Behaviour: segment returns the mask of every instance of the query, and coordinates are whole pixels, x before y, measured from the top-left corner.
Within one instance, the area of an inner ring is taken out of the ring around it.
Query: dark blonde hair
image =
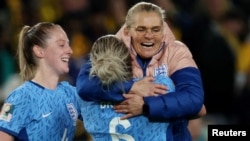
[[[126,27],[128,28],[132,27],[134,23],[134,19],[135,15],[141,12],[154,12],[158,14],[161,19],[163,25],[163,23],[166,17],[165,12],[165,10],[158,6],[152,3],[146,2],[140,2],[136,4],[128,10],[125,21]]]
[[[23,27],[19,35],[18,50],[19,66],[21,78],[23,81],[32,79],[34,76],[38,65],[36,60],[37,60],[35,56],[34,57],[33,49],[34,45],[37,45],[41,47],[45,47],[46,43],[46,41],[49,37],[50,30],[56,27],[60,26],[53,23],[45,22],[41,22],[31,27],[26,25],[24,26]]]
[[[90,75],[93,76],[97,76],[101,81],[103,85],[108,86],[115,82],[120,82],[125,81],[132,78],[132,75],[131,58],[129,50],[123,42],[113,35],[106,35],[97,39],[94,43],[92,47],[92,49],[90,53],[90,58],[92,65],[92,67],[90,71]]]

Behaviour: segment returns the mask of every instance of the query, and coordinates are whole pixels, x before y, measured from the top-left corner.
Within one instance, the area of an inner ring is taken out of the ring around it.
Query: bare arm
[[[14,141],[14,137],[2,131],[0,131],[0,136],[1,140],[6,141]]]

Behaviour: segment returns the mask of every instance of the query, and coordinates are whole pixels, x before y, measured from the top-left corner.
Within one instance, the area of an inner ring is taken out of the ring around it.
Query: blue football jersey
[[[147,117],[142,115],[124,120],[119,119],[125,114],[120,113],[116,113],[113,109],[113,103],[109,102],[101,102],[85,101],[81,100],[81,110],[84,123],[85,129],[89,132],[93,139],[93,141],[166,141],[167,135],[167,131],[169,123],[167,122],[150,122]],[[156,79],[157,81],[154,83],[159,83],[167,85],[171,85],[169,88],[170,92],[174,90],[174,85],[171,79],[167,77],[163,76],[157,76]]]
[[[172,79],[169,78],[169,77],[161,75],[157,75],[156,77],[155,75],[155,82],[154,83],[158,84],[162,84],[168,87],[168,92],[174,92],[175,90],[175,86],[172,80]]]
[[[1,130],[15,136],[16,140],[29,141],[72,141],[74,137],[76,125],[76,120],[79,118],[80,110],[79,100],[76,91],[75,87],[72,87],[69,83],[65,82],[60,82],[55,90],[50,90],[43,87],[31,81],[28,81],[13,91],[6,100],[2,108],[0,116],[0,130]]]

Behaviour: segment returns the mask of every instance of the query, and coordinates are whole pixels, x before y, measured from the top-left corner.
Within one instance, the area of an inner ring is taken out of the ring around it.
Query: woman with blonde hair
[[[160,122],[171,121],[171,130],[166,130],[167,137],[169,140],[182,141],[192,141],[191,136],[187,127],[190,119],[196,118],[202,116],[206,113],[203,105],[204,101],[204,91],[200,72],[193,58],[191,53],[186,45],[180,41],[176,40],[172,32],[165,21],[165,11],[157,5],[146,2],[139,2],[133,6],[128,10],[124,26],[117,32],[116,37],[123,41],[130,52],[132,63],[133,79],[131,79],[122,83],[122,87],[125,88],[125,94],[121,95],[120,83],[116,83],[107,89],[103,88],[98,77],[88,77],[91,69],[91,62],[84,65],[83,66],[78,76],[76,85],[79,96],[84,100],[89,101],[112,101],[119,102],[119,105],[115,105],[114,108],[116,112],[120,112],[125,114],[122,119],[134,118],[140,115],[143,115],[149,119],[149,121],[156,121]],[[171,78],[175,85],[175,91],[166,94],[167,88],[166,86],[159,84],[152,83],[156,79],[153,77],[160,75]],[[134,79],[140,80],[135,82]]]
[[[91,101],[84,101],[84,99],[81,103],[81,110],[85,128],[91,136],[94,141],[108,141],[112,140],[115,141],[120,139],[134,141],[140,140],[147,141],[157,140],[158,141],[167,141],[167,136],[166,132],[168,129],[169,122],[150,122],[145,116],[141,115],[133,118],[125,119],[120,119],[126,114],[115,112],[113,108],[117,103],[112,101],[101,101],[97,102]],[[113,85],[117,85],[118,89],[125,93],[125,89],[122,84],[124,82],[133,79],[132,66],[130,52],[122,40],[118,39],[115,35],[106,35],[97,39],[94,43],[91,50],[90,55],[91,66],[89,78],[96,77],[100,78],[101,85],[104,90],[112,89]],[[160,76],[156,76],[156,81],[153,83],[159,83],[168,86],[170,92],[174,91],[175,87],[171,79],[167,77],[159,75]],[[136,78],[134,81],[138,81]],[[138,96],[139,99],[142,96]]]

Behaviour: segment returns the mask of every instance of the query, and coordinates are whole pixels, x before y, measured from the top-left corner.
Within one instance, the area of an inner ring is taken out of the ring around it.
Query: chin
[[[151,57],[155,55],[151,54],[146,54],[142,56],[144,57],[142,58],[148,59],[149,58],[153,58]]]
[[[66,69],[62,72],[65,74],[67,74],[69,72],[69,68],[67,69]]]

